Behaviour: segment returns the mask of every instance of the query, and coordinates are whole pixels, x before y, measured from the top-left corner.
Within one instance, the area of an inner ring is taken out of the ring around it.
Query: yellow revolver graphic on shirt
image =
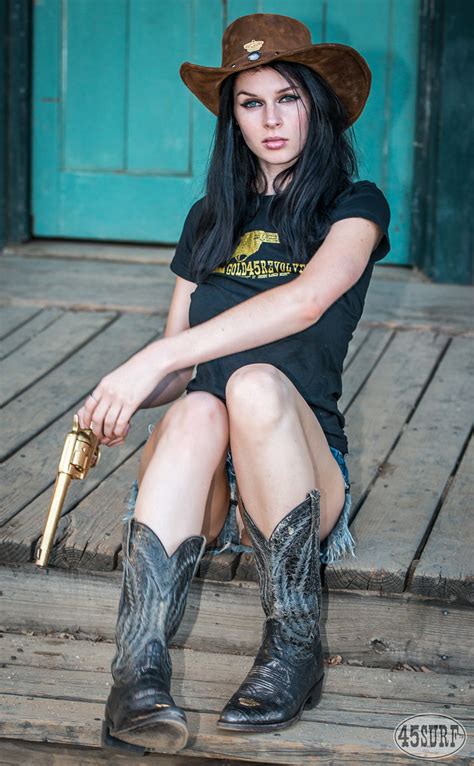
[[[54,489],[46,520],[42,537],[38,543],[35,554],[35,563],[43,567],[47,565],[64,503],[70,483],[74,479],[83,480],[87,475],[91,467],[96,466],[100,458],[99,440],[90,429],[80,429],[77,413],[73,417],[73,426],[71,431],[67,434],[59,463]]]
[[[262,230],[256,230],[245,233],[241,238],[231,257],[239,262],[256,253],[264,242],[277,244],[280,242],[278,233],[272,232],[266,232]]]

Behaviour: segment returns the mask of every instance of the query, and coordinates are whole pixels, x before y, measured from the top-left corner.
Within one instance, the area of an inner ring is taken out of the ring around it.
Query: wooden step
[[[190,727],[190,742],[180,756],[229,759],[242,757],[260,763],[285,764],[356,763],[383,763],[406,764],[406,756],[398,751],[393,740],[393,730],[406,716],[427,713],[443,713],[460,721],[468,733],[467,743],[451,763],[467,764],[474,755],[473,723],[474,685],[468,676],[451,676],[429,672],[390,671],[385,669],[350,666],[344,664],[327,666],[322,700],[314,710],[304,712],[302,720],[289,729],[271,733],[246,735],[219,731],[215,724],[220,710],[245,676],[252,663],[252,657],[234,656],[231,663],[227,655],[179,649],[172,650],[173,672],[172,693],[177,704],[185,707]],[[103,708],[111,686],[110,664],[114,653],[113,643],[68,640],[59,636],[38,636],[5,634],[1,640],[2,660],[0,671],[0,738],[52,743],[88,748],[99,748]]]
[[[453,673],[471,673],[474,666],[474,647],[471,639],[474,632],[474,611],[466,605],[438,601],[430,596],[346,590],[328,591],[324,587],[322,606],[322,638],[325,654],[338,654],[348,661],[359,660],[371,666],[390,667],[400,662],[426,666],[437,671]],[[95,636],[113,641],[122,575],[118,572],[97,573],[49,568],[44,570],[30,564],[0,567],[0,605],[1,623],[10,630],[66,631],[75,635]],[[175,638],[175,645],[200,651],[219,652],[253,655],[260,642],[263,618],[258,585],[252,582],[217,582],[195,579],[191,586],[183,621]]]

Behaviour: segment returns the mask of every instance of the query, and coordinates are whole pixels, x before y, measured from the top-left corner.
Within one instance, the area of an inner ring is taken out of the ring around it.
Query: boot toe
[[[241,697],[237,700],[231,701],[225,706],[216,724],[221,728],[248,730],[261,729],[264,727],[274,728],[286,724],[288,719],[292,720],[293,716],[288,714],[288,710],[284,706],[255,698],[251,697]]]

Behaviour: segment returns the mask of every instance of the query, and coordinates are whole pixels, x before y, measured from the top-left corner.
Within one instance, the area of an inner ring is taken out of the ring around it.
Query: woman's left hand
[[[137,353],[126,362],[105,376],[94,389],[77,413],[81,428],[90,428],[99,439],[105,441],[124,437],[128,431],[127,427],[132,416],[139,408],[141,404],[167,373],[164,369],[160,371],[159,353],[155,342],[152,350],[149,346]]]

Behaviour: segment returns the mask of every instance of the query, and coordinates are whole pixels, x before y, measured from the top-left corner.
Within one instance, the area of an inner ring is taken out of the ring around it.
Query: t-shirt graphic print
[[[229,261],[223,266],[217,267],[212,273],[221,274],[225,276],[235,276],[252,279],[267,278],[293,274],[302,272],[305,267],[305,263],[295,263],[291,264],[280,259],[272,258],[262,252],[261,247],[263,243],[280,245],[280,240],[277,232],[269,232],[261,230],[252,230],[243,234]]]
[[[269,363],[282,371],[296,387],[315,414],[326,436],[329,445],[347,454],[348,444],[344,430],[345,420],[337,405],[342,393],[342,371],[349,344],[362,314],[366,295],[375,262],[382,260],[390,250],[389,230],[390,209],[384,194],[372,181],[355,181],[334,201],[330,218],[331,223],[349,217],[363,217],[380,225],[383,235],[358,282],[328,308],[320,319],[305,330],[257,347],[199,364],[194,377],[188,384],[186,391],[208,391],[224,401],[227,381],[235,370],[252,363]],[[247,222],[239,242],[228,262],[214,270],[192,293],[189,314],[190,327],[196,326],[263,291],[290,281],[303,271],[305,264],[293,263],[269,219],[268,208],[271,197],[261,195],[259,210],[252,220]],[[170,267],[172,272],[185,279],[194,281],[190,264],[202,202],[198,200],[191,208]]]

